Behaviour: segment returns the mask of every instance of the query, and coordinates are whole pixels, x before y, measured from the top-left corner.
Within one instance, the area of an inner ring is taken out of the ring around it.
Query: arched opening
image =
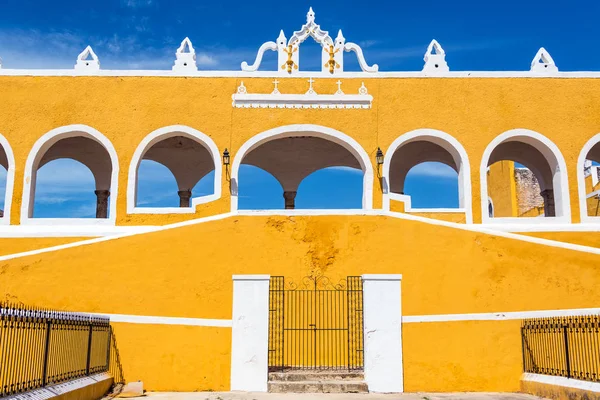
[[[484,222],[514,218],[514,221],[527,221],[523,217],[545,217],[570,221],[570,211],[568,193],[568,187],[565,162],[557,147],[541,134],[523,129],[517,129],[504,133],[492,141],[485,150],[481,166],[482,188],[482,216]],[[494,216],[490,218],[488,210],[488,200],[491,195],[494,199]]]
[[[4,136],[0,135],[0,166],[3,168],[0,168],[0,224],[10,224],[10,214],[14,182],[14,173],[15,167],[14,156],[11,148]]]
[[[597,221],[600,216],[600,134],[597,134],[588,141],[584,146],[580,154],[577,167],[578,177],[578,183],[581,221]]]
[[[154,131],[143,140],[136,150],[130,166],[128,188],[128,213],[193,213],[196,205],[220,198],[221,188],[220,184],[221,176],[220,155],[216,146],[209,137],[194,129],[183,126],[171,126]]]
[[[75,220],[86,217],[94,217],[99,221],[115,222],[116,192],[118,173],[118,162],[115,150],[108,139],[92,128],[82,125],[71,125],[50,131],[35,143],[28,158],[26,165],[21,222],[26,223],[34,219],[63,218]],[[63,209],[56,207],[50,212],[34,212],[35,205],[55,201],[60,204],[61,199],[71,199],[73,195],[81,197],[82,202],[76,203],[79,209],[68,207]],[[80,190],[90,181],[87,169],[93,177],[93,183],[84,191]],[[79,188],[74,194],[68,192],[74,187]],[[40,199],[35,195],[40,191]]]
[[[236,155],[232,168],[231,180],[232,184],[232,211],[244,206],[245,201],[238,199],[244,197],[250,185],[239,177],[241,167],[249,164],[271,174],[281,185],[279,208],[293,209],[300,208],[349,208],[350,203],[340,197],[344,195],[336,190],[336,174],[350,174],[360,181],[360,189],[356,195],[360,199],[359,206],[368,209],[372,208],[372,192],[373,172],[368,156],[358,143],[346,135],[332,129],[313,125],[292,125],[271,130],[255,136],[243,145]],[[301,184],[305,179],[301,195],[297,198]],[[312,201],[305,195],[311,192]],[[330,199],[326,202],[320,201],[325,197]]]
[[[384,182],[384,208],[390,210],[390,200],[394,200],[404,202],[406,212],[416,212],[425,210],[429,212],[464,212],[467,223],[472,223],[471,201],[470,168],[466,152],[459,142],[451,136],[443,132],[431,129],[420,129],[405,134],[396,139],[386,151],[383,170]]]

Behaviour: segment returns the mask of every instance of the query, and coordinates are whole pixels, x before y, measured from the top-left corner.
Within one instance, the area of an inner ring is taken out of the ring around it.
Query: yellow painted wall
[[[87,238],[65,237],[61,238],[57,237],[58,238],[47,237],[49,238],[0,238],[0,256],[5,255],[19,253],[27,251],[50,247],[59,245],[89,239]]]
[[[146,390],[163,391],[173,390],[190,392],[201,391],[229,391],[231,355],[231,328],[190,326],[168,325],[154,325],[123,323],[113,323],[114,330],[124,375],[127,381],[134,381],[142,379]]]
[[[460,213],[442,212],[411,212],[408,214],[412,215],[439,220],[451,222],[462,223],[466,223],[466,216],[464,212]],[[405,207],[403,202],[394,200],[390,200],[390,211],[394,212],[405,213]]]
[[[488,195],[492,200],[494,208],[494,217],[514,217],[518,216],[518,210],[516,192],[516,183],[514,173],[514,162],[510,161],[500,161],[490,165],[488,176]]]
[[[223,179],[224,199],[197,207],[197,214],[179,215],[126,215],[126,193],[127,173],[133,152],[144,136],[158,128],[174,124],[184,124],[199,130],[212,137],[221,151],[228,146],[233,157],[243,143],[260,132],[283,125],[302,123],[322,125],[342,131],[357,140],[373,159],[378,146],[385,150],[401,134],[420,128],[435,128],[453,135],[466,149],[470,159],[475,223],[481,221],[479,171],[482,153],[489,142],[499,134],[513,128],[528,128],[544,134],[560,148],[566,160],[569,175],[572,217],[575,222],[579,221],[576,181],[576,161],[583,144],[600,130],[600,79],[518,78],[470,78],[466,79],[418,78],[343,79],[344,92],[355,93],[363,81],[374,98],[372,110],[325,109],[232,109],[231,97],[242,79],[230,78],[131,77],[20,77],[2,76],[3,102],[0,118],[0,132],[7,137],[14,151],[17,164],[11,221],[18,224],[22,192],[23,173],[26,157],[34,142],[51,129],[70,124],[85,124],[99,130],[112,141],[118,153],[120,168],[117,219],[119,225],[160,224],[220,213],[229,209],[228,184]],[[244,83],[250,93],[271,93],[272,78],[245,78]],[[304,93],[308,84],[304,78],[285,78],[279,88],[286,93]],[[320,93],[334,93],[336,79],[316,79],[315,90]],[[381,188],[375,183],[373,200],[376,207],[381,206]]]
[[[332,279],[367,273],[402,273],[403,315],[451,314],[597,307],[600,302],[600,256],[421,222],[374,216],[235,216],[223,220],[127,237],[0,262],[0,298],[8,296],[26,304],[88,312],[224,319],[232,318],[232,274],[261,274],[282,275],[296,281],[318,269]],[[424,391],[427,376],[432,389],[448,391],[464,390],[473,383],[472,390],[515,390],[518,383],[514,337],[505,333],[514,329],[510,324],[472,325],[457,322],[441,329],[437,324],[405,325],[406,387]],[[127,380],[147,380],[149,390],[186,390],[197,387],[219,390],[228,386],[229,373],[209,373],[209,369],[225,368],[231,338],[226,328],[156,328],[150,325],[121,327],[118,323],[117,330]],[[186,365],[197,368],[202,379],[192,373],[172,375],[156,363],[157,357],[181,372]],[[430,337],[439,337],[437,361],[433,362]],[[211,345],[197,344],[190,353],[185,345],[195,339]],[[450,343],[468,342],[470,348],[453,348]],[[500,361],[507,363],[494,369],[484,367]],[[449,370],[436,376],[431,373],[444,368]],[[510,346],[514,351],[504,355]]]

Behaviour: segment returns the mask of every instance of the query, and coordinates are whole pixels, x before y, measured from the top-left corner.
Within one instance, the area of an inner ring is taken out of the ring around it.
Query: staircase
[[[362,371],[358,372],[336,371],[314,371],[298,370],[300,371],[280,372],[275,372],[269,373],[268,391],[271,393],[368,393],[368,387],[364,380],[364,375]]]

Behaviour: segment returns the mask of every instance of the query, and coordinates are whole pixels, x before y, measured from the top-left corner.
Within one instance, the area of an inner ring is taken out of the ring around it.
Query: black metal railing
[[[338,370],[361,370],[363,366],[363,296],[362,279],[358,276],[351,276],[334,284],[324,276],[306,276],[299,285],[280,276],[271,277],[270,284],[269,319],[269,370],[274,372],[295,369]]]
[[[48,310],[0,303],[0,397],[3,397],[82,377],[109,370],[111,347],[111,329],[108,317]]]
[[[600,382],[600,316],[556,317],[524,320],[521,329],[524,372],[559,376],[595,382]]]

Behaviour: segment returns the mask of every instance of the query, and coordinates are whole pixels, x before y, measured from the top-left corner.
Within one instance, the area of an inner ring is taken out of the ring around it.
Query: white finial
[[[287,38],[286,37],[283,30],[281,30],[279,35],[277,39],[277,44],[280,45],[286,45]]]
[[[176,52],[176,60],[174,65],[172,69],[175,71],[182,72],[197,71],[196,56],[195,50],[189,38],[187,36],[181,43],[179,47]]]
[[[551,73],[558,72],[558,69],[554,61],[548,52],[542,47],[538,51],[531,64],[531,72]]]
[[[315,14],[311,6],[307,14],[307,23],[309,23],[314,22],[315,18]]]
[[[345,38],[342,33],[342,30],[340,29],[336,38],[335,41],[338,45],[343,45],[345,42]]]
[[[424,57],[425,64],[423,68],[424,72],[432,73],[443,72],[448,72],[449,68],[445,59],[445,52],[439,43],[435,39],[431,41],[428,47]]]
[[[304,94],[309,95],[317,95],[316,91],[313,89],[313,85],[314,81],[311,76],[308,81],[310,86],[309,87],[308,91]]]
[[[344,93],[341,89],[341,85],[342,83],[339,79],[336,83],[338,87],[337,91],[334,93],[337,95],[343,95]]]
[[[76,70],[89,70],[96,71],[100,69],[100,65],[99,60],[97,56],[89,45],[78,55],[77,60],[75,67]]]
[[[247,90],[242,80],[241,82],[237,89],[237,94],[246,94],[247,92]]]
[[[274,85],[274,89],[271,94],[281,94],[279,90],[278,89],[278,84],[279,82],[276,78],[273,82]]]
[[[364,84],[364,82],[362,82],[362,84],[360,88],[359,89],[359,94],[362,95],[368,95],[368,91]]]

